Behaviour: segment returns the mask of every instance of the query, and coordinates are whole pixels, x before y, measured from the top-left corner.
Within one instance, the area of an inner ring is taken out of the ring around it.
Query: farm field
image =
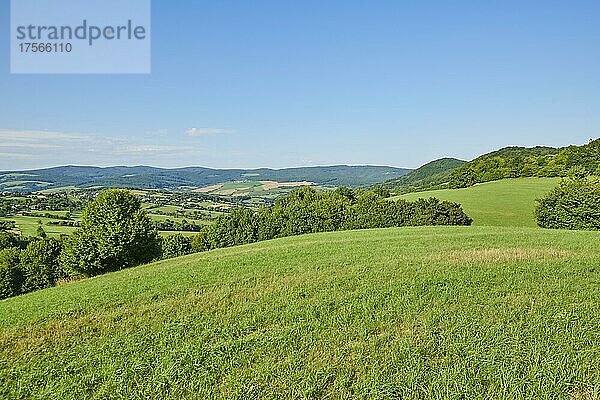
[[[29,236],[36,236],[37,234],[38,221],[42,221],[42,227],[48,236],[52,237],[59,236],[62,234],[69,234],[75,230],[76,228],[68,226],[46,225],[50,222],[55,222],[58,220],[36,216],[25,216],[15,215],[10,217],[0,217],[0,221],[15,221],[17,229],[22,235]]]
[[[93,193],[83,191],[55,192],[51,194],[3,194],[0,198],[0,213],[4,208],[4,213],[0,214],[0,221],[14,221],[16,225],[15,233],[25,236],[37,236],[37,229],[40,221],[47,236],[54,237],[72,233],[76,228],[72,226],[61,226],[56,223],[76,223],[80,218],[84,203],[64,205],[66,196],[72,199],[83,198],[87,200],[93,197]],[[199,226],[211,224],[214,219],[223,214],[222,211],[235,206],[227,199],[216,198],[212,200],[203,199],[193,194],[177,193],[143,190],[131,190],[131,192],[144,199],[143,206],[150,218],[156,223],[163,223],[168,220],[174,223],[175,227],[156,226],[162,234],[171,233],[179,230],[189,232],[194,230],[181,225],[185,222]],[[58,199],[62,199],[61,208],[55,204]],[[47,206],[54,200],[53,207]]]
[[[391,199],[400,198],[411,201],[420,198],[436,197],[441,200],[445,200],[460,203],[467,214],[474,220],[473,225],[478,226],[527,226],[532,227],[536,226],[534,214],[535,200],[548,192],[560,182],[560,178],[517,178],[484,183],[462,189],[446,189],[411,193],[396,197]]]
[[[212,251],[156,263],[23,295],[0,302],[0,398],[240,398],[475,398],[595,399],[600,393],[600,285],[600,233],[478,226],[399,228],[313,234]]]
[[[305,186],[314,186],[314,182],[303,181],[295,182],[260,181],[235,181],[233,182],[225,182],[196,189],[193,191],[200,193],[207,193],[224,196],[251,196],[272,199],[290,192],[293,189]]]
[[[57,221],[52,219],[34,216],[13,216],[4,218],[0,217],[0,221],[16,221],[17,230],[24,236],[37,236],[38,221],[42,221],[42,227],[49,237],[57,237],[64,234],[68,235],[77,229],[76,227],[52,225],[47,225],[48,222]],[[160,222],[169,219],[178,222],[182,222],[184,218],[171,217],[167,216],[150,214],[149,217],[154,221]],[[192,236],[196,234],[196,232],[177,231],[159,231],[160,234],[164,236],[169,236],[180,232],[186,236]],[[194,220],[188,219],[189,222],[194,222],[201,225],[207,224],[208,222],[201,220]]]

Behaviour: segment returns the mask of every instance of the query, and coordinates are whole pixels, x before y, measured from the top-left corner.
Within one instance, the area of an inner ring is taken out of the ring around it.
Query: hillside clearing
[[[148,265],[37,292],[0,302],[0,398],[316,398],[555,398],[579,395],[595,398],[600,390],[600,240],[598,232],[547,231],[529,228],[469,227],[425,227],[336,232],[293,237],[203,253]]]
[[[542,197],[560,182],[560,178],[518,178],[482,183],[468,188],[458,189],[448,189],[409,193],[392,199],[400,198],[411,201],[421,198],[436,197],[441,200],[456,202],[462,204],[464,210],[474,220],[473,225],[478,226],[504,226],[533,227],[537,225],[534,216],[535,200]]]

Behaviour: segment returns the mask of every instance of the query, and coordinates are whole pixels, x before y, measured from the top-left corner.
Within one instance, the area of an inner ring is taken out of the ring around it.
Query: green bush
[[[60,256],[60,265],[69,275],[78,276],[95,276],[107,272],[101,261],[97,243],[94,237],[87,233],[79,229],[64,240],[63,249]]]
[[[536,214],[538,225],[544,228],[563,229],[600,230],[600,181],[597,177],[587,179],[579,179],[565,180],[543,198],[537,201]]]
[[[253,210],[245,208],[233,209],[229,214],[223,215],[218,217],[214,224],[209,226],[206,230],[206,238],[211,248],[219,248],[255,242],[258,240],[258,222]]]
[[[15,228],[17,222],[13,221],[2,220],[1,222],[0,220],[0,232],[5,231],[11,230]]]
[[[192,253],[192,249],[191,240],[181,234],[177,234],[169,236],[162,239],[162,258],[173,258],[185,255]]]
[[[456,203],[445,201],[441,201],[436,198],[429,198],[427,199],[418,199],[413,205],[414,208],[413,213],[410,217],[410,225],[418,226],[425,225],[470,225],[474,221],[465,214],[460,205]]]
[[[357,190],[342,188],[332,191],[317,192],[314,188],[304,187],[293,191],[289,194],[276,200],[275,205],[261,208],[258,212],[248,209],[241,208],[218,218],[213,225],[209,226],[194,240],[198,249],[218,248],[276,238],[310,233],[352,229],[380,228],[413,225],[470,225],[472,221],[458,204],[431,199],[409,202],[401,200],[395,202],[386,200],[382,195],[371,191]]]
[[[65,244],[65,250],[62,259],[66,270],[73,270],[85,276],[92,276],[111,271],[115,271],[149,262],[160,257],[161,253],[160,238],[151,221],[142,208],[140,200],[127,190],[106,190],[87,206],[82,215],[81,227]]]
[[[207,234],[205,230],[194,235],[191,241],[191,248],[194,253],[206,251],[210,250],[210,244],[207,238]]]
[[[0,299],[2,299],[18,295],[20,294],[24,279],[22,270],[20,264],[20,250],[17,248],[8,248],[0,251]]]
[[[24,275],[24,281],[22,289],[23,293],[54,286],[56,282],[61,279],[65,279],[67,276],[60,266],[59,259],[62,248],[60,243],[54,239],[44,239],[31,242],[27,247],[20,255],[20,262]]]
[[[13,247],[19,247],[19,242],[16,236],[10,232],[6,232],[0,231],[0,250],[1,250]]]

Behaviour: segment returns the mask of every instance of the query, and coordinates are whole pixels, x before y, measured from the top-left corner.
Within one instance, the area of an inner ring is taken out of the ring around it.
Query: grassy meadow
[[[38,221],[42,221],[42,227],[48,236],[53,237],[59,236],[62,234],[70,234],[77,229],[73,227],[54,225],[46,225],[50,222],[55,222],[59,220],[35,216],[26,216],[17,215],[9,217],[0,218],[0,220],[15,221],[18,231],[25,236],[37,236]]]
[[[440,199],[460,203],[465,211],[474,221],[474,226],[515,226],[532,227],[536,226],[534,214],[535,200],[543,196],[560,182],[560,178],[517,178],[483,183],[463,189],[446,189],[411,193],[396,197],[412,201],[421,198],[436,197]]]
[[[143,266],[0,301],[0,398],[74,399],[79,398],[242,398],[403,398],[594,399],[600,397],[600,235],[596,232],[550,231],[531,228],[473,227],[419,227],[337,232],[299,236],[212,251]]]

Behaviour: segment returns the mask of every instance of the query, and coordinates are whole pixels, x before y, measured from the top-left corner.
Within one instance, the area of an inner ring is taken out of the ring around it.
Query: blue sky
[[[174,2],[152,1],[152,73],[148,75],[10,75],[8,0],[0,3],[0,169],[8,170],[70,164],[238,167],[280,167],[335,164],[369,164],[414,167],[446,155],[468,159],[506,145],[553,145],[582,144],[600,135],[600,2],[596,1],[285,1],[202,1]]]

